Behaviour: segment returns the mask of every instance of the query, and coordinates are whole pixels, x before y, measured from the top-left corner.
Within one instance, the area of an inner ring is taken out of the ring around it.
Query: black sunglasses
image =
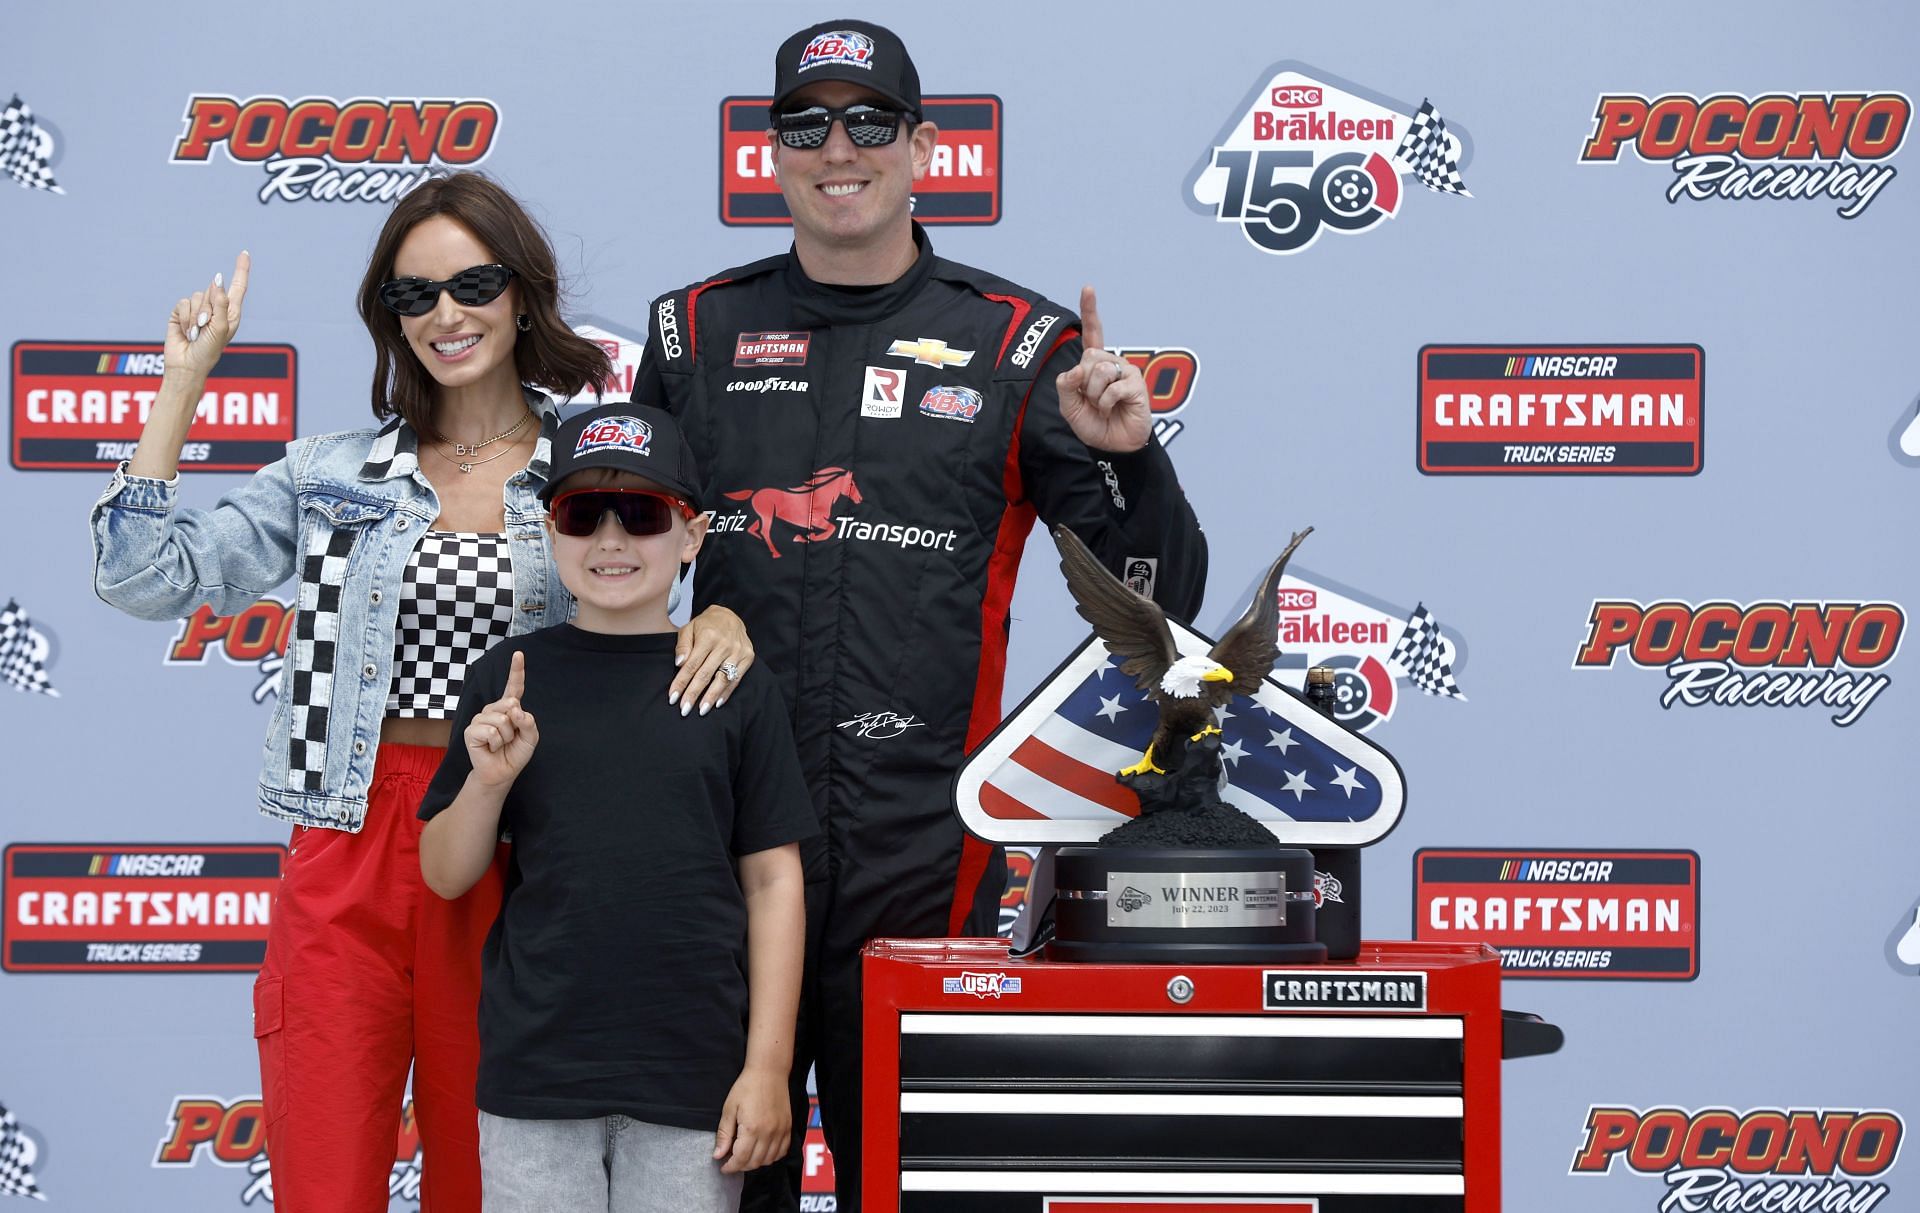
[[[616,487],[578,489],[559,494],[549,506],[554,529],[563,536],[590,537],[597,531],[605,514],[612,511],[627,534],[642,537],[664,533],[670,529],[672,512],[677,509],[690,521],[697,513],[688,503],[676,498],[649,490]]]
[[[417,277],[400,278],[383,283],[378,292],[381,304],[401,316],[423,316],[435,309],[441,292],[449,292],[457,303],[471,308],[490,304],[501,295],[514,276],[514,271],[501,264],[488,264],[470,267],[448,280],[435,281]]]
[[[895,142],[903,115],[900,111],[857,104],[839,109],[815,106],[796,112],[775,114],[772,120],[779,139],[787,147],[804,150],[820,148],[826,143],[833,121],[841,121],[851,142],[858,147],[879,147]]]

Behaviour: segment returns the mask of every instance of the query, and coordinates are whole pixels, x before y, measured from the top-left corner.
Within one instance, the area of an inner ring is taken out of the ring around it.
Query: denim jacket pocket
[[[370,524],[386,518],[393,512],[396,503],[346,495],[326,488],[302,489],[298,495],[303,541],[300,548],[308,560],[321,559],[319,582],[338,585],[351,570]],[[314,580],[308,568],[294,570],[302,581]]]

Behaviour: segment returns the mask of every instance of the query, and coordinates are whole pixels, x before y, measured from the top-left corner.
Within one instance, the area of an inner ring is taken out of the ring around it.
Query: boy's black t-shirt
[[[746,910],[732,858],[813,836],[819,828],[774,679],[748,675],[721,709],[683,716],[666,698],[674,673],[674,633],[608,636],[564,624],[503,641],[470,665],[452,729],[452,743],[418,811],[427,820],[453,803],[471,769],[461,735],[473,716],[503,694],[512,652],[525,652],[525,707],[538,723],[539,746],[505,799],[500,827],[513,835],[504,904],[484,947],[477,1106],[497,1116],[534,1119],[583,1118],[619,1114],[663,1125],[712,1130],[744,1062],[747,1018]]]

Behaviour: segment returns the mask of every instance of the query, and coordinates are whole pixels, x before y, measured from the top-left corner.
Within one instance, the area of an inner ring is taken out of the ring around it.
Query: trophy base
[[[1055,939],[1047,945],[1047,958],[1054,961],[1161,964],[1308,964],[1326,961],[1328,949],[1315,938],[1314,865],[1312,853],[1299,848],[1216,849],[1121,847],[1076,847],[1060,849],[1056,857]]]

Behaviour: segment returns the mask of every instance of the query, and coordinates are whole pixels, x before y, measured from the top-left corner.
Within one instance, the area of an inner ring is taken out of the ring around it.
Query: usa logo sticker
[[[632,416],[614,416],[597,421],[584,429],[573,453],[577,456],[593,451],[605,449],[625,449],[641,455],[647,455],[651,437],[651,427],[647,422]]]
[[[984,404],[983,396],[976,390],[961,386],[936,386],[925,394],[919,404],[919,411],[925,416],[972,423]]]

